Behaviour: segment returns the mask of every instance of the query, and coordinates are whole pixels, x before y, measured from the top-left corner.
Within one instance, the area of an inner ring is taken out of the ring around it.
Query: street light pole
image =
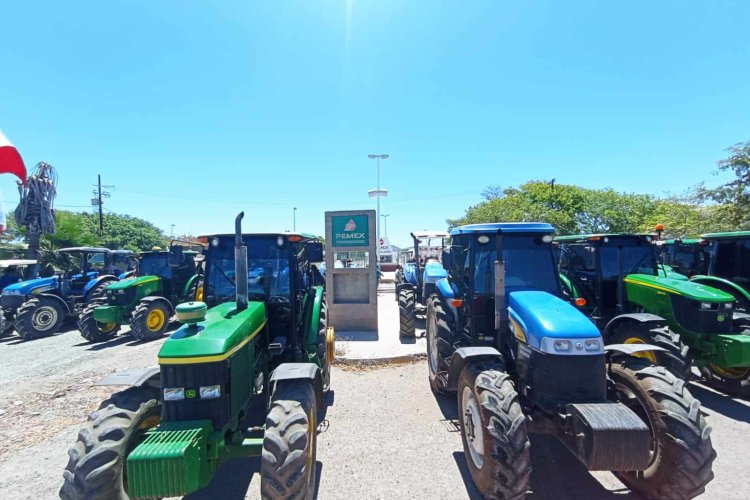
[[[293,232],[297,233],[296,232],[296,215],[297,207],[293,207]]]
[[[384,214],[380,216],[383,218],[384,224],[384,235],[386,239],[387,237],[387,218],[391,215],[389,214]]]
[[[380,198],[382,194],[380,187],[380,173],[379,162],[382,158],[384,160],[389,158],[389,154],[369,154],[368,157],[370,159],[376,159],[377,163],[377,189],[376,193],[377,201],[377,238],[378,246],[380,243]]]

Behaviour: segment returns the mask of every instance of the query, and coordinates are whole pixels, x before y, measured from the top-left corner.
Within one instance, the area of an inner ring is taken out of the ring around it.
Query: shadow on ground
[[[336,331],[336,341],[352,342],[353,341],[379,341],[379,336],[377,331],[346,331],[342,332]]]
[[[696,384],[691,384],[690,391],[692,395],[701,401],[702,406],[726,417],[741,422],[750,423],[750,404],[745,404],[732,398],[732,397],[712,390]]]
[[[37,338],[28,340],[21,338],[15,330],[10,331],[2,337],[0,337],[0,343],[13,346],[29,342],[37,342],[63,335],[73,332],[77,332],[77,328],[75,324],[69,324],[65,323],[59,332],[49,335],[44,335]]]
[[[585,499],[624,499],[629,500],[642,499],[642,497],[626,488],[611,491],[605,487],[571,454],[559,440],[550,436],[530,435],[532,466],[531,488],[533,493],[527,496],[528,499],[572,500]],[[442,422],[448,432],[460,432],[456,399],[455,395],[436,395],[435,397],[444,418]],[[456,451],[454,455],[454,459],[463,479],[465,487],[470,499],[482,499],[481,495],[474,485],[463,451]]]

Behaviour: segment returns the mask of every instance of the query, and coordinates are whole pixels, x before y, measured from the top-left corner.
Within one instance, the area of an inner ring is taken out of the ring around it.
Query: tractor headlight
[[[553,345],[555,351],[564,352],[570,351],[572,347],[572,345],[571,341],[567,340],[555,340],[554,344]]]
[[[601,348],[601,344],[599,340],[597,339],[589,339],[584,342],[585,349],[586,351],[591,352],[596,352],[600,350]]]
[[[712,308],[712,303],[702,302],[700,304],[700,309],[703,310],[711,310]]]
[[[727,310],[731,310],[733,307],[733,303],[729,302],[724,304],[724,309]]]
[[[217,399],[221,397],[221,385],[213,385],[211,386],[203,386],[199,388],[200,398],[203,399]]]
[[[185,399],[185,388],[163,388],[164,401],[176,401]]]

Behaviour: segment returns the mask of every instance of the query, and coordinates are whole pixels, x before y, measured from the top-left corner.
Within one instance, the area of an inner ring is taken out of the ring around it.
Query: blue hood
[[[436,282],[441,279],[448,277],[448,273],[439,262],[433,261],[429,261],[426,265],[424,271],[424,282]]]
[[[526,335],[529,346],[539,350],[542,338],[588,339],[595,338],[600,339],[601,335],[595,325],[581,312],[569,303],[549,293],[540,291],[515,291],[508,294],[509,312],[510,318],[520,326]]]
[[[13,284],[8,286],[3,290],[3,294],[29,295],[33,291],[38,289],[57,288],[58,276],[52,276],[54,277],[38,278]]]

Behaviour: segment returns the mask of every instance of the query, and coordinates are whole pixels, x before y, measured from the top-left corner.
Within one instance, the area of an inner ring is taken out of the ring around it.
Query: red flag
[[[0,174],[5,173],[10,173],[17,176],[25,184],[27,174],[26,167],[20,154],[17,150],[4,134],[0,130]]]

